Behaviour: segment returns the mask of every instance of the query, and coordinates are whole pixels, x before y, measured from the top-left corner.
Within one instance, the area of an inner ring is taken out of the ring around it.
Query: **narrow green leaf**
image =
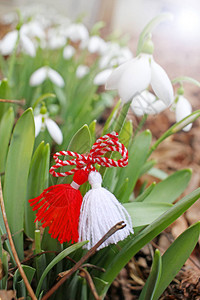
[[[154,298],[155,291],[159,283],[161,275],[162,269],[162,262],[160,252],[157,248],[155,251],[154,258],[151,270],[151,272],[148,278],[148,282],[146,282],[145,286],[143,289],[141,294],[140,295],[139,300],[153,300]]]
[[[119,138],[120,142],[126,147],[128,147],[130,141],[133,133],[133,127],[132,122],[133,121],[130,120],[126,121],[120,133]]]
[[[183,265],[190,255],[199,239],[200,231],[200,222],[197,222],[191,226],[180,235],[172,244],[163,255],[162,258],[162,268],[161,277],[157,287],[156,288],[155,293],[153,299],[154,300],[158,299],[179,271]]]
[[[1,81],[0,82],[0,98],[5,99],[7,99],[9,91],[9,87],[7,78],[5,78]],[[2,117],[10,105],[9,103],[0,103],[0,121]]]
[[[139,233],[136,237],[127,239],[127,243],[124,242],[125,246],[117,253],[115,252],[112,260],[109,260],[109,264],[106,267],[106,272],[103,274],[99,274],[98,277],[108,282],[108,286],[102,290],[101,295],[104,295],[112,282],[119,272],[128,261],[145,245],[149,242],[178,218],[181,215],[193,204],[199,199],[200,195],[200,188],[197,189],[179,201],[172,207],[166,212]]]
[[[161,215],[172,207],[172,204],[166,203],[155,203],[137,202],[133,202],[131,203],[127,203],[123,204],[123,205],[131,216],[133,227],[145,226],[150,224],[154,221]]]
[[[13,280],[13,289],[18,291],[17,292],[18,297],[23,297],[27,298],[27,292],[26,287],[19,271],[19,269],[17,269],[14,275]],[[31,267],[26,265],[22,265],[22,267],[30,284],[31,284],[33,277],[35,273],[35,269]]]
[[[0,154],[1,152],[0,159],[0,173],[4,172],[5,170],[5,166],[8,148],[10,138],[12,130],[14,123],[14,112],[12,107],[10,107],[5,113],[2,117],[0,124]]]
[[[144,200],[144,202],[160,202],[173,203],[181,194],[184,191],[188,184],[190,180],[192,173],[190,169],[184,169],[174,173],[170,176],[169,176],[164,180],[156,185],[156,186],[153,190]]]
[[[35,138],[34,133],[34,122],[32,110],[30,107],[29,109],[25,111],[18,121],[14,129],[8,153],[5,172],[5,176],[3,194],[4,196],[5,206],[8,222],[12,233],[16,249],[20,259],[23,259],[24,254],[23,247],[23,239],[24,217],[24,210],[25,204],[28,175],[32,152]]]
[[[128,201],[130,196],[133,191],[141,169],[147,158],[147,156],[149,149],[151,141],[151,134],[149,130],[147,130],[141,133],[142,134],[137,135],[129,149],[129,163],[127,167],[120,170],[120,175],[118,183],[116,187],[115,193],[117,194],[119,189],[120,189],[121,183],[123,183],[126,177],[127,179],[128,177],[128,185],[122,199],[119,199],[123,202],[127,202]]]
[[[148,174],[161,180],[165,180],[168,176],[169,175],[165,172],[157,168],[150,168],[152,169],[148,170]]]
[[[148,172],[150,172],[153,167],[157,162],[154,160],[148,160],[150,161],[146,161],[144,165],[142,167],[140,171],[139,177],[140,177]]]
[[[90,131],[88,125],[85,124],[85,125],[80,128],[72,138],[69,144],[68,149],[68,150],[77,152],[81,154],[89,151],[91,147],[91,138]],[[68,179],[66,178],[58,178],[57,182],[58,184],[62,183],[66,183]],[[62,167],[60,170],[60,172],[64,172],[67,170],[71,169],[71,167]],[[69,156],[64,158],[65,160],[67,159],[71,159],[73,158]]]
[[[35,213],[31,208],[28,202],[28,200],[36,197],[40,195],[43,190],[48,187],[49,171],[49,161],[50,151],[49,144],[45,145],[44,146],[44,142],[41,142],[41,143],[35,151],[31,161],[28,179],[27,188],[27,193],[25,205],[25,231],[26,235],[34,239],[35,223],[34,224],[35,217]]]
[[[66,257],[66,256],[80,248],[88,242],[86,241],[78,243],[77,243],[65,249],[54,258],[46,268],[43,273],[38,284],[36,291],[36,296],[38,297],[44,279],[48,273],[55,265]]]
[[[111,132],[112,130],[111,128],[114,121],[116,117],[119,110],[121,104],[121,100],[119,100],[109,116],[106,121],[104,125],[103,131],[102,135],[104,135]]]
[[[146,190],[135,199],[134,198],[134,202],[140,202],[144,201],[145,198],[151,193],[154,188],[155,188],[156,184],[154,181],[147,189],[146,187]]]
[[[94,120],[90,123],[89,128],[91,139],[91,144],[93,144],[96,140],[96,125],[97,121],[95,120]]]
[[[7,282],[8,277],[9,263],[9,256],[7,252],[5,251],[3,251],[2,256],[2,262],[5,275],[4,276],[0,282],[1,284],[1,289],[7,289],[7,285],[8,281]]]

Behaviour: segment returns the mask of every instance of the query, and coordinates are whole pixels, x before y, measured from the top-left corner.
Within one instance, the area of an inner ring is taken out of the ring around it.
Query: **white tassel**
[[[97,250],[98,250],[107,246],[110,244],[115,244],[120,241],[125,239],[130,233],[133,233],[131,218],[126,210],[119,202],[111,192],[101,186],[102,180],[100,173],[96,172],[90,172],[88,179],[92,187],[92,189],[87,192],[83,199],[80,215],[79,222],[79,241],[90,240],[84,247],[88,249],[92,248],[117,222],[124,221],[126,225],[126,227],[116,232],[103,243]]]

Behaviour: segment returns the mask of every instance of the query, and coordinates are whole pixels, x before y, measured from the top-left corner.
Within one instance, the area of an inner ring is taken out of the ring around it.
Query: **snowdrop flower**
[[[97,53],[101,55],[104,53],[105,53],[106,49],[107,49],[107,45],[105,41],[100,37],[95,35],[96,36],[91,36],[89,39],[87,47],[89,52],[92,53]]]
[[[72,42],[76,42],[75,43],[80,41],[81,42],[87,40],[88,40],[89,36],[88,30],[87,29],[83,24],[79,23],[75,24],[70,24],[66,31],[66,37],[70,39]]]
[[[24,34],[30,38],[37,38],[41,40],[45,39],[45,34],[44,30],[41,25],[38,21],[32,21],[26,24],[23,24],[20,30],[21,34]]]
[[[161,100],[157,100],[155,95],[146,90],[141,93],[141,94],[134,97],[131,103],[131,108],[133,112],[136,116],[143,116],[144,114],[153,115],[157,114],[166,109],[167,107]]]
[[[60,145],[63,141],[63,137],[62,132],[56,123],[56,122],[49,118],[46,113],[40,113],[40,114],[34,117],[35,127],[35,137],[37,137],[41,131],[45,131],[46,127],[50,135],[55,142]],[[42,107],[41,112],[43,108],[44,107]]]
[[[68,45],[64,48],[63,53],[63,58],[67,60],[71,59],[75,53],[75,48],[73,46],[69,45]]]
[[[178,122],[180,121],[192,113],[192,107],[190,103],[184,96],[180,95],[178,98],[178,100],[175,107],[176,122]],[[192,125],[192,123],[189,124],[183,128],[183,131],[187,132],[191,129]]]
[[[113,69],[106,69],[102,71],[97,74],[94,79],[93,82],[96,85],[104,85],[109,77],[113,71]]]
[[[63,47],[66,43],[66,37],[63,35],[61,33],[59,29],[59,28],[52,28],[48,30],[47,37],[47,47],[52,50],[55,50]]]
[[[37,86],[43,83],[47,78],[54,84],[60,87],[63,87],[65,84],[64,80],[60,74],[58,72],[51,68],[47,66],[45,66],[36,70],[31,76],[29,82],[30,86]]]
[[[107,81],[106,86],[107,90],[112,90],[117,89],[120,96],[123,102],[127,102],[137,95],[143,91],[151,84],[153,90],[158,98],[163,101],[166,106],[169,106],[172,102],[174,97],[172,85],[166,73],[162,67],[154,61],[152,55],[144,53],[142,53],[135,58],[128,61],[121,65],[113,71]]]
[[[34,45],[30,38],[20,31],[14,30],[5,35],[3,39],[1,40],[1,44],[0,51],[2,55],[7,56],[5,55],[10,55],[13,51],[17,42],[18,38],[18,33],[19,35],[19,46],[22,50],[23,51],[30,56],[33,57],[36,55],[36,50]]]
[[[76,77],[78,78],[82,78],[88,74],[90,69],[89,68],[88,66],[84,65],[79,65],[76,71]]]
[[[133,58],[133,57],[132,53],[128,47],[120,47],[120,45],[116,43],[110,42],[107,43],[107,48],[105,52],[101,58],[99,62],[99,66],[102,70],[103,69],[109,66],[109,67],[118,66],[123,63]]]

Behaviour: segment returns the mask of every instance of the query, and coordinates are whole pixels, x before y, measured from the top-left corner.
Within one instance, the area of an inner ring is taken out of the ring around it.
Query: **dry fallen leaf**
[[[16,291],[10,290],[9,291],[5,290],[0,290],[0,300],[15,300],[15,299],[17,300],[16,295]]]

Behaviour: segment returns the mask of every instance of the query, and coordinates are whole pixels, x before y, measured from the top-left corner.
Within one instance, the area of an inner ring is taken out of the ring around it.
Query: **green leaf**
[[[156,288],[155,293],[153,299],[154,300],[158,299],[179,271],[185,262],[189,257],[195,246],[198,241],[200,233],[200,222],[197,222],[191,226],[180,235],[172,244],[163,255],[162,258],[162,268],[161,277],[158,285]]]
[[[151,20],[145,27],[140,35],[138,43],[136,55],[138,55],[140,53],[144,43],[146,39],[151,33],[154,28],[155,27],[160,23],[166,20],[168,20],[172,19],[172,14],[168,13],[164,13],[160,14]]]
[[[8,277],[9,263],[9,257],[8,252],[4,251],[2,253],[2,261],[4,273],[5,274],[1,281],[0,282],[1,286],[0,284],[1,289],[7,289],[7,285],[8,281],[7,282]]]
[[[121,104],[121,100],[119,100],[109,116],[106,121],[104,125],[103,131],[102,135],[104,135],[111,132],[112,131],[111,127],[116,117],[119,110]]]
[[[123,204],[123,205],[131,216],[133,227],[145,226],[150,224],[154,221],[171,207],[172,207],[172,204],[166,203],[153,203],[137,202],[133,202],[131,203],[127,203]]]
[[[149,130],[147,130],[136,136],[132,144],[128,150],[129,150],[129,162],[128,166],[120,170],[120,175],[118,183],[116,187],[115,193],[118,193],[119,188],[120,190],[121,184],[119,183],[123,183],[126,178],[128,178],[128,185],[122,199],[119,199],[123,202],[127,202],[128,201],[130,196],[134,189],[134,187],[139,176],[140,172],[141,169],[145,162],[147,158],[148,153],[151,141],[151,134]]]
[[[41,143],[35,151],[31,161],[28,179],[27,188],[27,193],[25,205],[25,231],[26,235],[34,239],[34,235],[35,227],[34,223],[35,217],[35,213],[31,208],[29,204],[28,200],[36,197],[40,195],[43,190],[48,187],[49,171],[49,161],[50,151],[49,144],[44,145],[44,142],[41,142]]]
[[[27,185],[28,175],[30,165],[34,142],[35,137],[34,134],[34,122],[32,110],[30,107],[29,109],[25,111],[18,121],[14,129],[10,145],[6,164],[4,186],[3,192],[7,217],[11,232],[12,232],[15,245],[18,254],[21,260],[24,255],[23,246],[23,239],[24,217],[24,211],[26,196]]]
[[[90,123],[89,128],[91,139],[91,144],[93,144],[96,140],[96,131],[95,133],[96,129],[96,125],[97,121],[95,120],[94,120]]]
[[[132,120],[127,120],[129,121],[126,121],[120,133],[119,138],[120,142],[126,147],[128,147],[130,141],[133,133],[133,129]]]
[[[7,99],[9,90],[8,80],[5,77],[0,83],[0,98],[3,99]],[[0,103],[0,121],[5,112],[8,108],[11,105],[8,103]]]
[[[62,260],[68,255],[73,252],[85,245],[88,242],[86,241],[78,243],[77,243],[65,249],[54,258],[46,268],[43,273],[38,284],[36,291],[36,295],[38,298],[43,281],[48,273],[56,264]]]
[[[4,172],[5,170],[5,166],[8,148],[10,138],[12,130],[14,123],[14,112],[12,107],[10,107],[5,113],[2,118],[0,124],[0,154],[1,152],[0,159],[0,173]]]
[[[146,161],[144,165],[142,167],[140,171],[139,177],[140,177],[150,171],[157,162],[158,161],[152,160],[148,160],[150,161]]]
[[[88,125],[85,124],[85,125],[80,128],[72,138],[69,144],[68,149],[68,150],[80,153],[80,154],[85,153],[89,151],[91,146],[91,138],[90,131]],[[67,182],[68,179],[66,177],[65,179],[61,177],[62,178],[58,178],[57,182],[58,184]],[[60,172],[64,172],[71,169],[71,167],[62,167],[60,170]],[[73,158],[69,156],[64,158],[65,160],[67,159],[71,159]]]
[[[134,202],[140,202],[144,201],[145,198],[151,193],[154,188],[155,188],[156,184],[154,181],[147,189],[146,187],[146,190],[135,199],[134,198]]]
[[[157,168],[151,168],[148,172],[148,174],[161,180],[165,180],[168,176],[169,175],[165,172]]]
[[[160,254],[160,252],[157,248],[155,251],[154,258],[151,270],[151,272],[148,278],[148,282],[146,282],[145,286],[143,289],[141,294],[140,295],[139,300],[153,300],[154,298],[155,291],[159,283],[161,275],[162,269],[162,262]]]
[[[113,256],[113,259],[109,260],[108,264],[106,267],[106,272],[103,274],[99,274],[98,278],[99,277],[105,281],[108,282],[108,286],[101,291],[101,295],[104,295],[112,282],[117,275],[123,267],[140,249],[154,238],[172,223],[188,209],[191,205],[195,203],[195,201],[199,199],[200,195],[200,187],[179,201],[172,207],[166,212],[139,233],[136,237],[127,239],[128,242],[124,241],[125,245],[117,254],[116,250]]]
[[[184,191],[188,184],[190,180],[192,173],[190,169],[184,169],[174,173],[170,176],[169,176],[164,180],[158,184],[156,186],[150,194],[144,200],[144,202],[160,202],[173,203],[181,194]]]
[[[19,269],[17,269],[14,275],[13,280],[13,289],[16,290],[17,290],[17,296],[20,297],[25,297],[26,300],[27,298],[27,292],[26,287],[19,271]],[[26,265],[22,265],[22,267],[30,284],[31,284],[33,277],[35,273],[35,269],[31,267]]]

